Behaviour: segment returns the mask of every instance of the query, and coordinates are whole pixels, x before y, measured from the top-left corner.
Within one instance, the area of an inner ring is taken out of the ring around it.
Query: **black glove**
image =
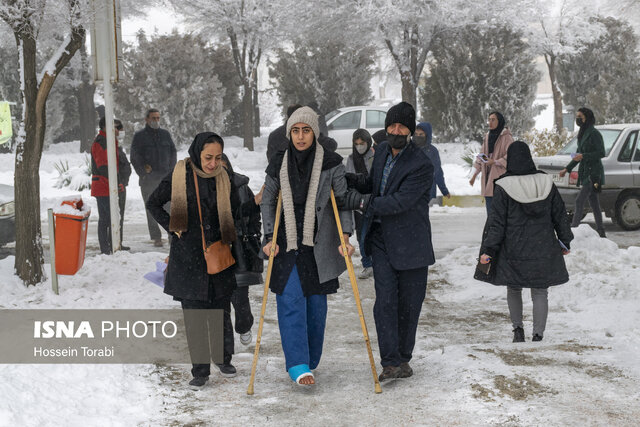
[[[345,178],[347,183],[347,187],[349,188],[353,188],[357,185],[358,181],[357,174],[353,173],[345,173]]]
[[[344,203],[343,208],[349,210],[358,210],[364,213],[366,210],[370,202],[371,194],[364,195],[355,190],[350,190],[346,195],[344,199]]]

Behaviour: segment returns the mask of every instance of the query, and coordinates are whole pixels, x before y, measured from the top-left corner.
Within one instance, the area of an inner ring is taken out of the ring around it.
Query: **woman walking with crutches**
[[[347,189],[341,156],[324,150],[317,140],[319,133],[317,114],[310,107],[302,107],[294,112],[287,122],[286,133],[290,141],[287,149],[273,156],[266,171],[265,187],[261,207],[267,245],[262,249],[269,256],[274,237],[276,242],[274,262],[271,269],[270,288],[276,294],[278,319],[287,372],[293,381],[301,385],[316,384],[311,370],[318,366],[322,352],[327,310],[327,294],[335,293],[339,286],[338,277],[346,268],[337,227],[330,200],[331,188],[339,200],[346,195]],[[344,237],[347,242],[352,229],[351,211],[340,211]],[[278,195],[282,191],[282,214],[277,236],[273,236]],[[350,256],[355,249],[346,242],[347,250]]]

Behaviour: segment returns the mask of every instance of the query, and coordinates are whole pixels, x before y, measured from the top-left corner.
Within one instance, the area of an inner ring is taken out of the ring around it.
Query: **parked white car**
[[[325,115],[325,119],[327,124],[329,137],[336,140],[338,147],[337,152],[345,157],[352,153],[352,137],[355,130],[359,128],[364,128],[372,134],[384,128],[384,124],[387,111],[390,107],[378,106],[352,106],[338,109],[331,112]]]

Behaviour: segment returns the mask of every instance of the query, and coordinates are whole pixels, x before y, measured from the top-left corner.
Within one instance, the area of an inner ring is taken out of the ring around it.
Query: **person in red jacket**
[[[100,130],[92,145],[91,152],[92,173],[91,190],[91,195],[96,198],[98,209],[98,236],[101,253],[106,254],[112,254],[110,207],[109,200],[109,188],[107,154],[107,143],[105,125],[106,121],[104,117],[99,122]],[[126,190],[131,172],[131,167],[124,151],[118,144],[118,138],[123,126],[120,120],[115,119],[114,123],[116,142],[117,174],[120,217],[120,246],[122,250],[129,250],[130,248],[122,245],[124,211],[126,199]]]

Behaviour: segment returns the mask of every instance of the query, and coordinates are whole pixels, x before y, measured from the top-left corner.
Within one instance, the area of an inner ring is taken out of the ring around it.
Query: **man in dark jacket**
[[[98,235],[101,253],[106,254],[112,254],[111,226],[109,194],[108,165],[107,156],[106,121],[103,116],[99,122],[100,130],[93,143],[91,149],[92,178],[91,187],[91,195],[95,197],[98,205]],[[124,151],[118,143],[118,138],[123,127],[120,120],[114,119],[117,166],[118,198],[120,215],[120,250],[129,250],[130,248],[122,245],[123,231],[123,222],[126,199],[126,190],[131,172],[131,168]]]
[[[149,197],[166,175],[172,172],[177,160],[177,151],[170,134],[167,130],[160,128],[160,112],[155,109],[148,109],[145,120],[146,124],[145,128],[136,132],[133,139],[131,150],[131,161],[138,176],[144,202],[146,203]],[[147,209],[147,219],[150,237],[154,242],[154,246],[162,247],[161,231],[158,225]]]
[[[426,290],[428,267],[435,262],[431,239],[429,215],[429,192],[434,178],[434,168],[426,155],[410,139],[415,130],[415,110],[410,104],[403,102],[389,109],[385,122],[387,140],[379,145],[368,177],[347,174],[348,180],[363,194],[355,204],[352,199],[359,197],[357,192],[349,193],[346,204],[350,207],[357,206],[364,211],[365,251],[372,256],[376,295],[374,315],[383,371],[380,375],[380,381],[396,378],[410,377],[413,372],[408,363],[411,359],[419,317]]]

